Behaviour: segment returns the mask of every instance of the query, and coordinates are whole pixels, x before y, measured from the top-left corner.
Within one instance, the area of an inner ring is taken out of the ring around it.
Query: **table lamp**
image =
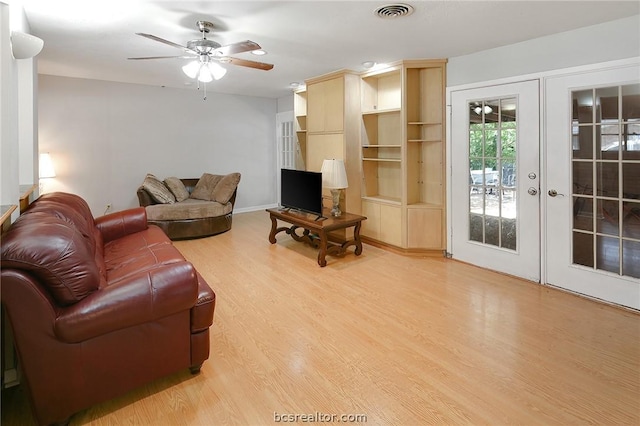
[[[56,177],[55,171],[52,160],[50,155],[47,151],[46,153],[40,153],[39,158],[39,178],[41,179],[52,178]]]
[[[348,184],[344,161],[340,159],[324,159],[321,170],[322,174],[322,186],[330,190],[333,200],[333,205],[331,211],[331,216],[337,217],[342,215],[342,213],[339,207],[340,193],[341,189],[347,188]]]

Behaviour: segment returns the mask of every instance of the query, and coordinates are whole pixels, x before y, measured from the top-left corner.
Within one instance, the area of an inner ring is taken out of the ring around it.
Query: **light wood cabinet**
[[[344,159],[349,187],[344,192],[340,204],[342,210],[357,214],[361,213],[360,192],[360,184],[361,180],[359,148],[360,144],[360,130],[359,126],[360,108],[360,79],[358,74],[350,71],[340,71],[306,80],[306,119],[307,129],[306,136],[307,140],[306,149],[306,169],[310,171],[320,171],[324,159]],[[331,199],[329,191],[324,190],[325,205],[330,205]]]
[[[294,105],[295,127],[297,140],[300,151],[299,159],[297,156],[296,159],[296,168],[302,170],[306,169],[306,160],[307,156],[306,152],[307,140],[307,95],[306,90],[298,90],[294,92]]]
[[[361,73],[341,71],[306,80],[306,93],[294,96],[298,126],[306,141],[306,169],[320,172],[324,158],[337,158],[345,161],[349,185],[340,206],[345,211],[366,216],[367,220],[362,223],[361,235],[370,240],[408,251],[441,253],[446,247],[445,198],[445,60],[402,60],[383,70]],[[304,122],[297,109],[305,104]],[[326,191],[327,203],[331,199]]]
[[[401,83],[401,68],[397,66],[385,70],[383,73],[372,73],[365,75],[361,78],[362,112],[361,118],[362,126],[361,132],[363,187],[363,196],[364,200],[401,204],[402,200],[402,143],[403,135]]]
[[[344,78],[337,77],[313,83],[307,85],[307,100],[308,132],[341,132],[344,128]]]
[[[384,70],[361,74],[361,153],[363,178],[362,191],[363,214],[365,209],[377,214],[363,231],[363,235],[377,241],[410,250],[441,251],[446,247],[445,230],[445,162],[444,117],[445,60],[413,60],[399,62]],[[380,210],[394,208],[394,215],[388,213],[386,218],[374,208],[374,204],[380,205]],[[383,232],[385,225],[391,224],[392,232]],[[393,216],[400,226],[388,218]]]
[[[367,217],[367,220],[362,223],[361,235],[393,245],[400,246],[401,242],[402,212],[400,206],[390,205],[374,201],[362,200],[362,215]]]

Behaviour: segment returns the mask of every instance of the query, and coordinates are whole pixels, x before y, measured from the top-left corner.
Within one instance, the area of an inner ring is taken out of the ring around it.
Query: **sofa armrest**
[[[151,270],[138,274],[109,286],[98,290],[78,303],[60,310],[54,328],[56,336],[61,340],[68,343],[78,343],[114,331],[149,322],[183,311],[188,311],[196,304],[198,295],[197,273],[191,263],[185,261],[168,265],[163,265]]]
[[[145,206],[156,204],[156,203],[151,197],[149,193],[141,186],[137,189],[136,193],[139,201],[139,205],[142,207],[147,207]]]
[[[142,207],[138,207],[102,216],[95,219],[95,224],[101,233],[104,241],[105,242],[111,241],[133,233],[142,231],[148,228],[147,221],[146,210]]]

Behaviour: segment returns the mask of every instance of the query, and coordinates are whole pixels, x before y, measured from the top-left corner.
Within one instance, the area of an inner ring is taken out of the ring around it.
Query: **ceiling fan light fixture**
[[[197,60],[195,60],[182,67],[183,72],[188,76],[188,77],[193,79],[197,77],[200,69],[200,62]]]
[[[474,112],[479,115],[484,111],[485,114],[489,114],[493,112],[493,110],[490,106],[486,105],[485,104],[484,108],[480,106],[476,106],[474,109]]]
[[[257,56],[262,56],[268,53],[262,49],[257,49],[250,52],[250,53]]]
[[[208,65],[209,64],[202,64],[198,73],[198,77],[197,78],[200,82],[207,83],[213,81],[213,75]]]
[[[209,62],[207,65],[208,70],[215,80],[218,80],[222,78],[226,74],[227,70],[227,69],[223,67],[219,64],[214,62]]]

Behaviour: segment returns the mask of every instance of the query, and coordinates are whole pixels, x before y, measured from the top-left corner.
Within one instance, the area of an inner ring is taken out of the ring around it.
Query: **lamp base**
[[[333,205],[330,214],[332,215],[330,216],[338,217],[342,215],[342,212],[339,207],[340,193],[341,189],[331,189],[330,191],[332,195]]]

